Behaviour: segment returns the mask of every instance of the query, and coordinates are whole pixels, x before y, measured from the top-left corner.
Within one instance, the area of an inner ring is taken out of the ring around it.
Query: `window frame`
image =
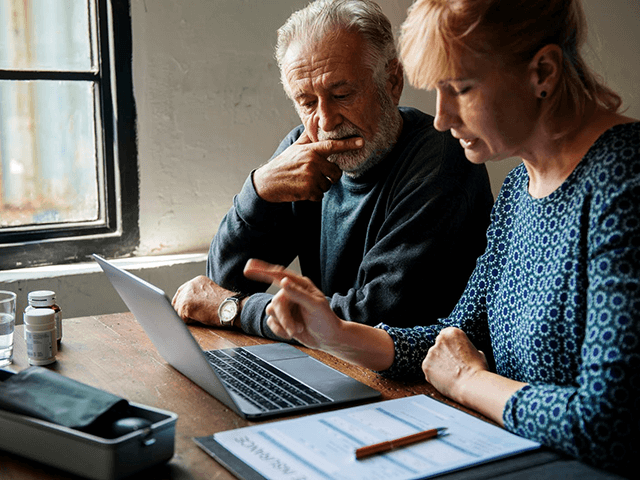
[[[76,222],[62,228],[59,223],[54,227],[38,226],[31,229],[27,227],[3,232],[0,228],[0,270],[56,264],[64,264],[87,261],[92,252],[108,257],[118,257],[130,255],[139,245],[139,182],[136,134],[137,115],[133,90],[132,67],[132,42],[130,0],[95,0],[97,17],[99,68],[97,74],[73,72],[44,72],[0,70],[0,79],[21,80],[95,80],[99,93],[101,130],[97,136],[102,139],[102,152],[97,156],[103,163],[105,197],[104,202],[104,222]]]

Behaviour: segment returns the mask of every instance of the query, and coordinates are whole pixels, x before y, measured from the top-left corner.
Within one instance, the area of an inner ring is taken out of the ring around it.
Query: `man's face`
[[[363,172],[370,166],[373,157],[388,150],[397,139],[401,123],[401,118],[397,109],[398,95],[389,80],[386,85],[377,86],[373,78],[373,72],[364,64],[363,55],[365,45],[360,35],[348,32],[340,32],[310,46],[294,42],[289,48],[284,58],[282,70],[284,87],[294,103],[307,133],[313,141],[354,137],[362,137],[365,143],[362,149],[331,155],[328,159],[336,164],[346,173],[356,175]]]

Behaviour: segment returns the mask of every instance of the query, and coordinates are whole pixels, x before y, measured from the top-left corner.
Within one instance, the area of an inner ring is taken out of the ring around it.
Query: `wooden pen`
[[[447,430],[446,427],[440,427],[423,431],[396,439],[362,447],[356,449],[355,453],[356,459],[361,459],[372,455],[386,452],[396,448],[408,445],[439,436]]]

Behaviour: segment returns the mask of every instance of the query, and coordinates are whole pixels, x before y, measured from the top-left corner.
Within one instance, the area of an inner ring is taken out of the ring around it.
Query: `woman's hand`
[[[502,415],[507,401],[514,393],[527,384],[506,378],[490,372],[485,356],[481,351],[477,350],[463,331],[454,327],[447,327],[441,331],[436,340],[434,346],[430,348],[423,362],[422,367],[426,380],[434,386],[439,392],[463,405],[484,415],[499,425],[504,426]]]
[[[440,332],[436,339],[434,346],[430,348],[423,362],[422,367],[426,380],[430,383],[439,391],[448,397],[460,402],[462,394],[461,387],[469,383],[469,379],[481,372],[489,370],[485,356],[481,351],[477,350],[463,331],[454,327],[447,327]]]
[[[280,266],[270,264],[259,260],[252,259],[247,262],[244,272],[247,277],[254,280],[278,285],[281,289],[274,297],[266,310],[268,316],[268,325],[275,334],[284,338],[296,340],[308,347],[325,351],[356,365],[379,371],[388,369],[393,362],[395,350],[392,338],[383,330],[359,323],[344,321],[335,314],[323,293],[307,278],[287,270]]]
[[[343,321],[335,315],[323,293],[307,278],[276,265],[272,265],[259,260],[251,259],[245,267],[244,274],[250,279],[278,285],[281,289],[274,297],[265,312],[269,315],[267,322],[273,333],[283,338],[296,340],[308,347],[317,349],[328,350],[341,339],[341,328]]]

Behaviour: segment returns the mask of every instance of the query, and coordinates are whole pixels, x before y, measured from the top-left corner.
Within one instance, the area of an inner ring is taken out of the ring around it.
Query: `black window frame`
[[[139,181],[136,133],[137,115],[133,90],[132,67],[132,34],[130,0],[95,0],[98,28],[99,72],[95,75],[89,73],[55,72],[32,72],[0,70],[0,79],[21,80],[91,80],[96,82],[100,91],[104,172],[105,200],[104,225],[75,223],[66,228],[49,228],[40,226],[32,231],[25,229],[3,232],[0,228],[0,270],[56,264],[65,264],[86,261],[93,252],[108,257],[119,257],[131,255],[139,244]]]

